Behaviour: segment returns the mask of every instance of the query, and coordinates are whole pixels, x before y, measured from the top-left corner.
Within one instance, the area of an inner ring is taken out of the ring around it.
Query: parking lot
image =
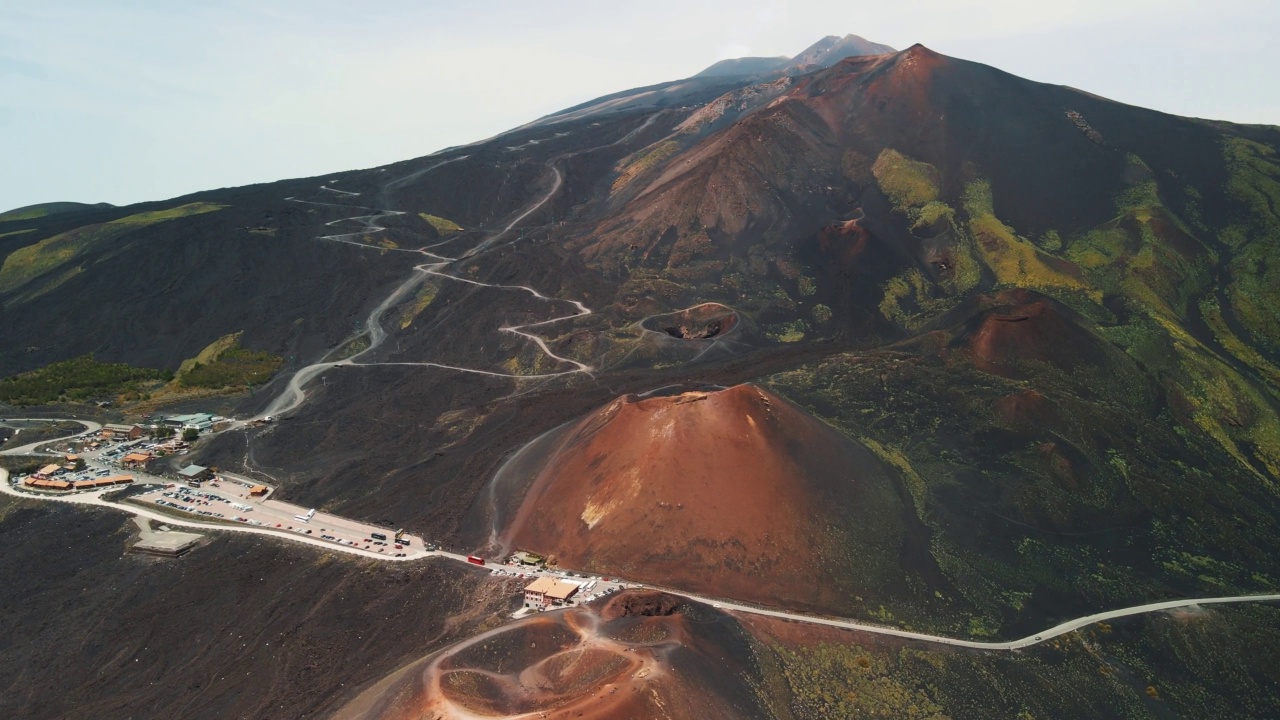
[[[125,474],[133,476],[135,491],[129,494],[128,500],[174,513],[189,515],[194,519],[241,524],[284,533],[292,533],[312,539],[388,557],[413,557],[427,554],[421,537],[405,534],[397,542],[396,529],[381,527],[335,516],[270,498],[271,488],[264,494],[255,497],[250,490],[261,483],[234,474],[221,473],[201,483],[181,482],[150,474],[137,467],[126,467],[122,462],[129,453],[160,450],[185,455],[185,442],[158,443],[145,439],[118,441],[98,441],[98,447],[89,447],[88,442],[97,433],[86,433],[79,437],[50,442],[40,449],[48,452],[75,453],[84,461],[84,469],[58,476],[72,482]]]
[[[244,524],[301,535],[374,553],[397,557],[420,554],[424,551],[422,538],[405,534],[400,543],[395,540],[395,530],[362,523],[275,500],[250,497],[245,484],[224,478],[204,483],[198,489],[182,483],[169,483],[135,496],[131,500],[211,519]]]
[[[388,560],[406,560],[434,556],[488,569],[492,576],[518,580],[523,588],[539,577],[550,577],[577,585],[579,589],[568,601],[556,601],[542,610],[586,604],[628,587],[640,587],[615,578],[527,564],[529,553],[518,553],[504,560],[487,562],[477,556],[459,554],[425,544],[422,537],[398,533],[395,529],[366,524],[271,498],[272,488],[245,476],[201,468],[190,476],[173,479],[147,473],[139,467],[152,453],[185,455],[187,444],[174,441],[158,443],[142,438],[131,440],[103,440],[95,430],[73,437],[50,441],[34,449],[39,452],[83,464],[80,470],[59,470],[57,477],[73,482],[124,474],[131,475],[135,481],[109,503],[103,495],[121,488],[66,491],[52,494],[90,504],[132,503],[144,507],[153,522],[162,518],[157,512],[168,514],[177,525],[182,520],[242,527],[244,532],[293,536],[300,542]],[[20,478],[10,477],[14,489],[5,491],[16,494]],[[523,607],[517,615],[539,610]]]
[[[580,588],[567,605],[580,605],[633,586],[615,578],[518,563],[515,559],[475,563],[467,556],[427,546],[420,536],[404,534],[397,542],[396,529],[363,523],[271,498],[272,488],[250,478],[221,471],[201,482],[181,481],[149,474],[138,467],[127,467],[123,462],[129,454],[148,451],[185,454],[185,442],[157,443],[147,439],[117,441],[99,440],[93,431],[76,437],[52,441],[38,448],[46,453],[75,454],[84,461],[84,469],[59,476],[72,481],[127,474],[135,478],[133,486],[122,499],[191,520],[241,525],[261,531],[298,536],[313,544],[329,544],[378,557],[409,559],[434,555],[469,564],[480,564],[493,575],[530,582],[539,577],[552,577],[577,584]],[[82,491],[101,495],[102,490]],[[267,491],[255,494],[253,488]],[[76,495],[80,490],[63,494]]]

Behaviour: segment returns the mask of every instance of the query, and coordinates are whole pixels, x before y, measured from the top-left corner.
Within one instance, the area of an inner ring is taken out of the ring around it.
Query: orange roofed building
[[[133,482],[134,478],[128,475],[118,475],[109,477],[73,482],[74,489],[93,489],[124,484],[129,484]]]
[[[63,480],[54,480],[46,479],[35,476],[31,476],[26,479],[25,484],[30,487],[57,490],[70,490],[73,486],[71,482]]]
[[[144,452],[140,453],[131,453],[124,456],[122,463],[126,466],[134,466],[143,465],[151,459],[151,454],[148,452]]]
[[[525,588],[525,594],[524,607],[540,609],[553,605],[563,605],[580,589],[577,584],[563,581],[550,577],[540,577]]]

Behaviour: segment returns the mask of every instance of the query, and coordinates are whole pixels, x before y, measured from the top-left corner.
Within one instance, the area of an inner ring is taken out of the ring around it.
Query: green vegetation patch
[[[893,672],[895,663],[886,662],[884,658],[856,645],[824,643],[812,648],[802,648],[798,652],[785,648],[776,648],[791,695],[793,709],[800,718],[900,718],[924,720],[944,720],[943,709],[922,689],[902,682],[901,674]]]
[[[49,209],[45,207],[34,207],[22,210],[11,211],[0,215],[0,222],[7,222],[25,220],[38,219],[49,215]]]
[[[61,266],[74,261],[101,243],[117,239],[134,230],[164,221],[215,211],[227,206],[217,204],[198,202],[164,210],[139,213],[108,222],[85,226],[52,236],[11,253],[0,267],[0,292],[9,292],[42,275]]]
[[[807,323],[802,319],[797,319],[787,323],[774,324],[766,326],[765,330],[768,337],[775,342],[788,343],[793,343],[801,341],[805,338],[808,327]]]
[[[969,227],[978,251],[984,262],[996,277],[997,286],[1032,288],[1046,290],[1056,288],[1079,290],[1088,290],[1089,286],[1082,280],[1058,266],[1065,264],[1043,253],[1030,242],[1016,235],[1012,229],[997,218],[994,212],[991,187],[988,181],[980,180],[967,184],[964,196],[965,209],[969,219]],[[1094,299],[1102,299],[1099,291]]]
[[[1008,636],[1010,621],[1026,617],[1029,597],[1048,592],[1084,607],[1133,605],[1138,598],[1196,592],[1226,594],[1261,591],[1280,575],[1270,558],[1274,555],[1275,468],[1280,465],[1280,424],[1260,392],[1186,336],[1176,336],[1156,317],[1135,311],[1130,324],[1103,329],[1107,339],[1122,346],[1146,368],[1115,354],[1067,372],[1044,365],[1027,365],[1028,378],[1012,380],[983,373],[945,350],[954,336],[939,331],[895,346],[894,351],[846,354],[767,378],[766,385],[868,448],[895,470],[921,522],[931,530],[929,552],[946,581],[927,581],[936,602],[908,592],[862,593],[868,609],[882,603],[895,625],[925,627],[959,636]],[[1011,521],[990,524],[980,539],[957,530],[969,511]],[[1109,543],[1125,543],[1155,560],[1156,568],[1112,557]],[[1143,518],[1169,519],[1163,530]]]
[[[1241,138],[1228,138],[1224,144],[1224,156],[1228,173],[1227,189],[1232,199],[1241,205],[1245,226],[1254,233],[1275,238],[1280,232],[1280,216],[1276,216],[1280,208],[1280,160],[1275,149],[1263,144]]]
[[[26,229],[18,230],[8,232],[0,233],[0,238],[8,237],[33,232],[35,228],[30,228]]]
[[[1201,316],[1221,346],[1234,357],[1248,365],[1271,382],[1274,389],[1280,390],[1280,368],[1266,359],[1253,347],[1242,341],[1232,330],[1225,321],[1216,297],[1209,295],[1200,300],[1199,305]]]
[[[880,188],[893,203],[897,210],[905,213],[908,208],[923,206],[938,199],[939,195],[940,177],[939,172],[930,164],[911,159],[888,147],[881,152],[872,168],[872,172]]]
[[[1193,424],[1220,444],[1242,467],[1257,473],[1268,485],[1280,478],[1280,420],[1265,397],[1230,366],[1191,341],[1178,337],[1173,345],[1180,361],[1176,379],[1182,400]]]
[[[282,363],[282,358],[263,351],[248,350],[240,346],[241,333],[235,333],[218,339],[196,357],[183,363],[175,380],[178,385],[191,388],[225,389],[246,387],[266,383]]]
[[[413,303],[405,309],[399,320],[400,329],[408,329],[416,319],[435,299],[440,289],[439,283],[428,280],[416,294]]]
[[[674,140],[664,140],[639,151],[634,155],[623,161],[618,169],[619,176],[612,185],[611,192],[616,192],[630,182],[634,178],[675,154],[681,145]]]
[[[1222,310],[1237,319],[1254,341],[1273,353],[1280,353],[1280,263],[1274,261],[1275,250],[1280,244],[1280,158],[1272,147],[1240,138],[1230,138],[1223,145],[1228,174],[1227,191],[1233,206],[1233,222],[1221,231],[1219,239],[1235,251],[1228,265],[1229,281],[1226,295],[1231,307]]]
[[[39,405],[60,401],[81,401],[96,397],[113,396],[132,389],[145,382],[168,379],[171,375],[169,371],[135,367],[121,363],[105,363],[96,361],[91,354],[51,364],[43,368],[0,380],[0,401],[19,406]]]
[[[1280,635],[1280,609],[1261,604],[1217,607],[1211,610],[1148,615],[1093,625],[1016,653],[956,651],[935,646],[902,647],[892,643],[874,643],[851,636],[808,646],[789,638],[757,645],[755,655],[783,683],[771,687],[789,712],[774,715],[802,720],[836,718],[996,718],[1016,720],[1055,718],[1267,718],[1280,701],[1280,686],[1274,680],[1277,639]]]
[[[948,298],[934,299],[930,297],[930,284],[918,269],[911,268],[887,281],[884,288],[884,296],[879,306],[881,314],[887,319],[903,327],[910,329],[919,328],[932,317],[953,305],[954,301]]]
[[[936,227],[942,224],[950,225],[954,224],[955,210],[945,203],[938,201],[931,201],[913,213],[913,221],[911,229],[914,231]]]
[[[425,213],[419,213],[419,217],[428,223],[440,234],[448,234],[462,231],[464,228],[451,220],[423,212]]]

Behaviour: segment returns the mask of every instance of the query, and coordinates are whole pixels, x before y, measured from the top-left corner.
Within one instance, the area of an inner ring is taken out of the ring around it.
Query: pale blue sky
[[[948,55],[983,62],[1031,79],[1066,84],[1108,97],[1173,113],[1253,123],[1280,124],[1280,54],[1271,43],[1280,35],[1280,3],[1275,0],[1055,0],[1051,2],[908,0],[870,3],[756,0],[651,0],[618,8],[596,2],[281,2],[238,0],[167,1],[0,0],[0,209],[53,200],[124,203],[162,199],[204,189],[374,166],[481,139],[594,96],[692,74],[720,58],[747,55],[793,55],[824,35],[853,33],[902,49],[918,41]]]

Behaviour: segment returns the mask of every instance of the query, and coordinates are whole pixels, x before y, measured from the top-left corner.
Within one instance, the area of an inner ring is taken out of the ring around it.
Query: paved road
[[[867,632],[933,643],[976,649],[1009,651],[1033,646],[1098,622],[1130,616],[1173,609],[1215,604],[1254,602],[1280,602],[1280,594],[1252,595],[1185,599],[1157,602],[1098,613],[1070,620],[1018,640],[990,642],[967,640],[915,632],[845,620],[803,615],[748,606],[726,601],[702,597],[674,590],[673,593],[720,608],[745,613]]]
[[[64,436],[60,438],[52,438],[6,450],[0,452],[0,454],[12,455],[33,454],[35,449],[39,446],[87,433],[97,432],[103,428],[101,424],[87,420],[54,418],[5,418],[5,422],[75,422],[85,426],[85,430],[70,436]]]
[[[243,533],[285,539],[331,551],[341,552],[366,558],[392,562],[410,561],[442,553],[431,553],[422,548],[406,548],[406,557],[390,557],[348,546],[339,545],[317,538],[279,530],[234,524],[212,523],[185,519],[131,504],[115,503],[103,499],[101,495],[121,488],[108,488],[96,491],[59,496],[22,492],[12,487],[9,482],[9,472],[0,468],[0,492],[25,499],[58,502],[69,504],[109,508],[126,512],[133,515],[177,527],[195,528],[204,530]],[[464,562],[466,556],[457,556]]]
[[[976,649],[1010,651],[1035,645],[1095,623],[1130,616],[1179,608],[1218,604],[1254,602],[1280,602],[1280,594],[1266,594],[1182,599],[1157,602],[1097,613],[1073,619],[1021,639],[991,642],[968,640],[915,632],[844,619],[813,616],[755,607],[724,600],[695,595],[676,589],[669,589],[672,593],[725,610],[872,633],[931,643]],[[386,562],[407,562],[429,557],[439,557],[470,565],[467,556],[443,551],[428,551],[421,547],[406,548],[406,557],[391,557],[348,546],[342,546],[312,537],[260,527],[211,523],[182,519],[141,507],[109,502],[100,496],[117,488],[77,494],[57,496],[22,492],[9,485],[9,472],[0,468],[0,492],[22,498],[110,508],[174,526],[267,536]],[[74,420],[88,426],[97,426],[93,422]],[[15,454],[21,447],[4,453]],[[56,438],[39,443],[55,442]]]

